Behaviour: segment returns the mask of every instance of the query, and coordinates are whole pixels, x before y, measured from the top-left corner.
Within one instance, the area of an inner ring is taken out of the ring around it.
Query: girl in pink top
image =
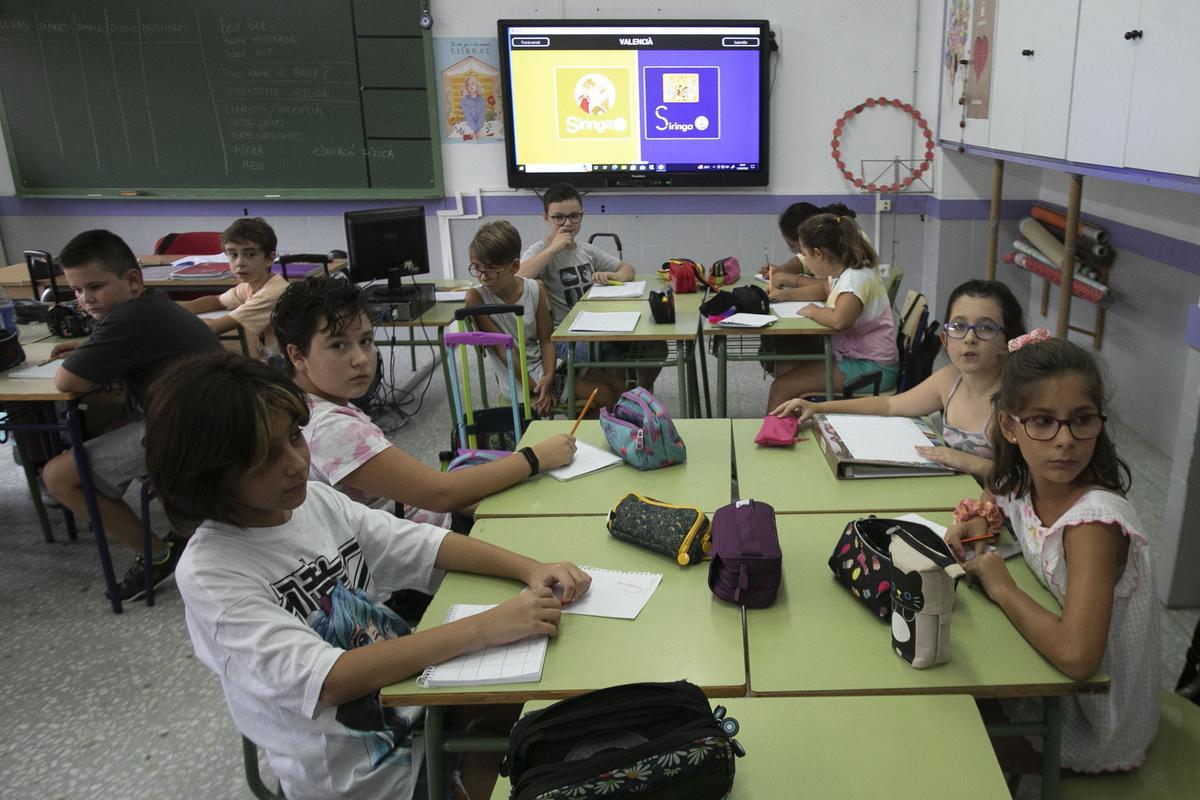
[[[820,214],[807,219],[798,230],[800,252],[808,269],[818,278],[828,282],[829,293],[824,305],[809,305],[800,310],[801,314],[834,330],[833,345],[838,367],[833,374],[834,389],[840,391],[846,382],[870,371],[883,371],[882,391],[894,387],[898,369],[895,323],[887,293],[875,269],[879,261],[874,250],[864,239],[855,221],[847,216]],[[824,366],[820,361],[777,363],[769,395],[768,409],[776,409],[789,398],[825,389]]]
[[[1030,644],[1070,679],[1083,680],[1100,671],[1110,676],[1110,690],[1104,694],[1070,695],[1062,700],[1061,765],[1082,772],[1130,770],[1140,765],[1157,728],[1160,675],[1159,617],[1147,540],[1134,508],[1125,497],[1130,475],[1105,429],[1103,382],[1097,364],[1083,348],[1038,330],[1010,342],[990,432],[995,459],[982,500],[961,502],[946,538],[960,559],[964,556],[962,539],[997,531],[1006,515],[1030,569],[1061,607],[1047,609],[1019,588],[998,552],[975,543],[976,555],[963,566]],[[1041,712],[1037,701],[1005,701],[1008,716],[1025,721]]]

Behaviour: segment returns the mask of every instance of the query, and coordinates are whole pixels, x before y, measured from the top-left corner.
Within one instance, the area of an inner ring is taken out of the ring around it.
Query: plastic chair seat
[[[1182,800],[1200,798],[1200,707],[1180,695],[1170,692],[1160,694],[1160,722],[1156,737],[1149,747],[1144,764],[1137,770],[1127,773],[1094,776],[1064,775],[1060,787],[1060,800]]]

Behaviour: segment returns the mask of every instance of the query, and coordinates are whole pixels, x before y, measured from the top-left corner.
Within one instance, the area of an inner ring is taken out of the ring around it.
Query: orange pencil
[[[960,540],[960,544],[964,544],[994,538],[998,536],[998,534],[989,533],[983,535],[970,537]]]
[[[599,388],[594,388],[588,398],[582,410],[574,424],[568,436],[574,436],[579,426],[589,409],[591,404],[596,396]]]

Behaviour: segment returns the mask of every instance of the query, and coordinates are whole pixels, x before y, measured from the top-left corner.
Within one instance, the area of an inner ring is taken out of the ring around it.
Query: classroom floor
[[[241,767],[240,740],[231,722],[216,677],[195,659],[187,636],[180,599],[171,583],[164,586],[153,609],[135,601],[119,617],[108,610],[92,537],[83,532],[77,542],[67,542],[60,515],[52,513],[59,542],[44,544],[10,443],[0,447],[0,512],[5,521],[0,539],[0,666],[0,704],[4,734],[0,751],[0,793],[7,798],[250,798]],[[1131,497],[1154,544],[1159,537],[1170,463],[1165,455],[1142,447],[1136,438],[1118,429],[1118,447],[1135,474]],[[434,464],[437,451],[447,446],[449,418],[440,370],[434,370],[420,411],[393,435],[398,445]],[[1173,689],[1199,610],[1163,610],[1163,687]],[[738,364],[730,370],[729,415],[736,417],[762,416],[768,386],[756,365]],[[673,373],[661,375],[657,394],[675,411],[678,397]],[[1024,780],[1019,796],[1037,797],[1037,779]],[[130,556],[117,550],[116,565],[121,574]],[[396,361],[402,371],[407,365],[406,355]]]

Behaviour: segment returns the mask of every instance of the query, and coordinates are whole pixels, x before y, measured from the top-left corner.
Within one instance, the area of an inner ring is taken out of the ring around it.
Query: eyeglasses
[[[555,214],[548,216],[549,220],[557,226],[561,226],[568,222],[573,223],[579,223],[583,217],[583,212],[574,212],[569,214]]]
[[[956,321],[951,321],[944,324],[943,328],[949,338],[958,339],[964,339],[969,331],[974,330],[977,338],[984,341],[991,340],[1004,330],[993,322],[983,322],[972,324]]]
[[[468,270],[473,277],[481,278],[485,276],[493,277],[499,274],[507,268],[504,266],[487,266],[476,263],[470,263]]]
[[[1010,418],[1022,425],[1029,438],[1038,441],[1048,441],[1056,438],[1062,426],[1066,425],[1075,439],[1084,440],[1097,438],[1107,420],[1107,415],[1096,413],[1086,413],[1077,415],[1069,419],[1059,419],[1046,415],[1039,415],[1023,418],[1009,414]]]

